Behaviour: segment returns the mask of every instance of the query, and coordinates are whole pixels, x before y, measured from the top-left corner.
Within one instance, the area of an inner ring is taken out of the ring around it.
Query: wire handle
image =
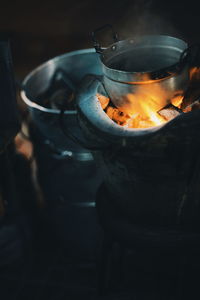
[[[96,34],[101,31],[107,28],[111,29],[112,35],[114,42],[118,42],[119,41],[118,36],[118,35],[114,30],[112,25],[108,24],[105,25],[100,27],[94,30],[91,34],[94,47],[96,51],[96,52],[101,54],[103,51],[103,49],[100,44],[97,38],[96,39]]]
[[[188,47],[181,53],[180,57],[179,64],[178,63],[180,70],[187,62],[191,65],[189,66],[200,66],[200,43],[196,43],[194,44],[193,44]]]

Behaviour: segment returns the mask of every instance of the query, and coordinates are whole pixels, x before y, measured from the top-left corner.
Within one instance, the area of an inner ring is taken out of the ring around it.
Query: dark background
[[[200,42],[200,11],[198,2],[192,1],[132,0],[70,0],[41,0],[21,1],[0,1],[0,33],[10,35],[16,79],[22,80],[29,72],[40,64],[58,55],[74,50],[93,47],[90,34],[92,30],[107,23],[113,24],[121,39],[140,34],[168,34],[182,38],[190,44]],[[75,199],[68,197],[68,186],[73,190],[76,185],[75,177],[78,183],[82,182],[86,190],[91,192],[88,187],[94,177],[93,170],[88,169],[88,175],[78,163],[74,168],[73,163],[53,160],[48,148],[38,143],[36,138],[34,151],[38,153],[38,164],[41,170],[40,176],[43,180],[43,190],[48,190],[47,202],[49,206],[40,217],[39,235],[30,262],[23,268],[9,269],[4,273],[0,272],[1,300],[14,299],[35,299],[92,299],[89,295],[93,295],[95,288],[95,265],[77,265],[86,255],[90,258],[96,252],[97,224],[94,208],[89,209],[71,205]],[[148,272],[145,278],[143,270],[139,275],[135,275],[135,297],[140,294],[140,299],[144,299],[144,293],[149,294],[147,299],[161,299],[161,297],[155,298],[153,276]],[[161,290],[164,295],[169,291],[171,293],[168,282],[173,275],[169,265],[169,279],[165,280]],[[190,300],[194,285],[199,290],[199,284],[195,282],[192,286],[185,279],[187,292],[186,297]],[[102,45],[111,43],[110,34],[101,35]],[[16,166],[16,173],[23,187],[27,185],[24,181],[25,173],[20,174]],[[139,260],[137,255],[132,263],[134,272],[136,266],[140,264],[141,258]],[[14,242],[22,241],[14,232]],[[69,259],[71,252],[75,258],[73,264]],[[194,278],[194,272],[189,271],[187,277],[192,277],[191,272]],[[129,276],[129,286],[132,286],[132,276]],[[129,297],[124,298],[122,294],[122,299],[134,299]],[[148,260],[145,256],[144,266]],[[199,282],[199,276],[196,276],[196,281]],[[80,256],[79,262],[74,262]],[[76,190],[81,193],[80,187]],[[115,296],[108,299],[117,299]],[[30,195],[26,198],[30,201]],[[149,297],[150,291],[153,297]],[[24,176],[22,181],[20,176]]]
[[[168,34],[180,37],[191,43],[200,41],[200,9],[197,1],[185,1],[129,0],[70,0],[59,0],[55,1],[51,0],[40,0],[30,1],[21,0],[13,1],[1,2],[0,17],[0,32],[10,35],[12,43],[12,49],[15,71],[17,78],[22,79],[31,70],[41,63],[53,57],[73,50],[92,47],[90,32],[94,29],[107,23],[113,24],[122,39],[132,35],[153,33]],[[101,36],[102,44],[111,43],[108,32],[105,36]]]

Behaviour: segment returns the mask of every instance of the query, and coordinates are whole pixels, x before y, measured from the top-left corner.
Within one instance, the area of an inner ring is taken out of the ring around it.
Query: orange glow
[[[162,117],[155,111],[144,102],[142,104],[141,102],[142,114],[143,115],[138,114],[134,114],[130,116],[130,120],[129,118],[124,126],[124,127],[129,128],[147,128],[155,126],[158,126],[166,122],[166,120]]]
[[[33,154],[33,146],[31,142],[25,139],[19,134],[15,137],[15,144],[17,152],[21,154],[27,158],[28,160],[31,159],[31,158]]]
[[[130,118],[126,123],[124,127],[133,128],[147,128],[160,125],[166,122],[164,118],[158,114],[158,111],[165,106],[170,103],[170,100],[166,101],[165,90],[161,88],[159,84],[149,84],[147,88],[147,85],[144,90],[142,86],[138,87],[138,88],[134,94],[128,94],[127,97],[132,104],[132,113],[129,114]]]
[[[200,67],[192,67],[189,74],[190,80],[189,86],[186,91],[182,90],[178,90],[174,91],[168,90],[166,85],[162,85],[160,84],[162,80],[150,80],[150,78],[146,77],[144,82],[134,83],[133,88],[130,92],[125,95],[123,95],[121,101],[116,102],[117,107],[113,104],[111,99],[107,102],[105,110],[108,116],[116,123],[126,128],[148,128],[161,125],[173,119],[183,112],[184,113],[194,110],[200,109],[199,91],[200,73]]]
[[[200,68],[198,67],[194,67],[190,69],[190,80],[199,80],[200,78]]]
[[[153,126],[157,126],[162,124],[166,122],[162,117],[158,115],[158,113],[144,103],[143,102],[142,106],[147,118],[148,119],[153,123]]]
[[[160,80],[151,81],[148,77],[148,75],[144,82],[138,82],[138,84],[134,85],[133,92],[125,95],[121,102],[119,102],[120,106],[115,107],[110,98],[108,102],[107,100],[105,111],[110,118],[116,123],[126,128],[148,128],[161,125],[173,119],[182,113],[186,113],[195,110],[200,109],[199,89],[200,75],[200,67],[194,67],[190,69],[190,83],[185,93],[183,90],[177,90],[174,92],[167,91],[165,86],[160,85]]]

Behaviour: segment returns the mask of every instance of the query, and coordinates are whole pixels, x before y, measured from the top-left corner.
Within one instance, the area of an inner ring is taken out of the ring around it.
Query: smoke
[[[114,31],[118,33],[119,40],[123,40],[132,37],[133,39],[142,35],[167,35],[176,37],[185,40],[184,36],[180,31],[180,20],[184,19],[183,18],[181,13],[176,14],[178,9],[177,4],[174,8],[174,3],[170,2],[174,0],[161,1],[163,0],[109,0],[113,3],[113,12],[108,21],[102,25],[108,23],[113,25]],[[107,47],[113,43],[114,41],[112,37],[112,30],[106,29],[97,35],[99,41],[102,47]],[[185,18],[184,23],[185,25]]]
[[[163,6],[162,10],[162,4],[160,8],[156,2],[155,4],[155,0],[137,0],[130,3],[127,7],[127,9],[120,18],[117,23],[120,39],[124,39],[128,38],[132,36],[136,36],[152,34],[161,34],[174,36],[181,37],[180,33],[175,26],[172,21],[171,16],[168,9],[167,13]],[[163,5],[165,4],[161,1]]]

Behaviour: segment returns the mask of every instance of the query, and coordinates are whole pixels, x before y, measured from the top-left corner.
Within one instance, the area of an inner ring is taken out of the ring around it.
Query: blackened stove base
[[[107,232],[112,236],[114,240],[122,241],[128,246],[138,246],[136,247],[145,246],[148,242],[148,247],[159,247],[160,249],[165,248],[168,252],[170,248],[173,250],[175,249],[180,250],[183,246],[185,250],[193,250],[200,248],[200,232],[192,232],[174,229],[168,227],[164,227],[144,226],[141,224],[135,224],[133,218],[132,220],[120,210],[118,206],[113,204],[116,202],[110,196],[105,186],[102,184],[98,191],[96,199],[96,205],[99,221],[105,232]]]
[[[123,259],[122,254],[124,254],[126,249],[131,249],[135,251],[139,251],[146,259],[147,254],[152,254],[155,258],[159,257],[152,267],[160,273],[163,272],[169,272],[169,264],[171,264],[171,273],[174,266],[174,261],[178,263],[176,281],[176,293],[180,294],[182,290],[185,270],[185,265],[187,265],[187,258],[198,254],[200,250],[200,234],[191,232],[186,232],[181,230],[146,226],[139,225],[132,222],[114,205],[112,200],[109,196],[109,194],[104,185],[102,185],[97,193],[96,206],[99,222],[104,231],[104,240],[100,257],[98,273],[98,288],[100,294],[104,294],[107,287],[109,287],[109,282],[113,280],[112,276],[118,279],[123,277],[121,273],[122,267],[121,263]],[[116,265],[109,267],[111,263],[109,260],[110,256],[113,262],[112,254],[113,252],[113,246],[117,243],[119,247],[118,256],[114,261]],[[148,269],[147,265],[141,266],[141,268]],[[115,273],[112,272],[112,268],[114,268]],[[117,270],[119,274],[115,274]],[[109,268],[111,271],[108,272]]]

